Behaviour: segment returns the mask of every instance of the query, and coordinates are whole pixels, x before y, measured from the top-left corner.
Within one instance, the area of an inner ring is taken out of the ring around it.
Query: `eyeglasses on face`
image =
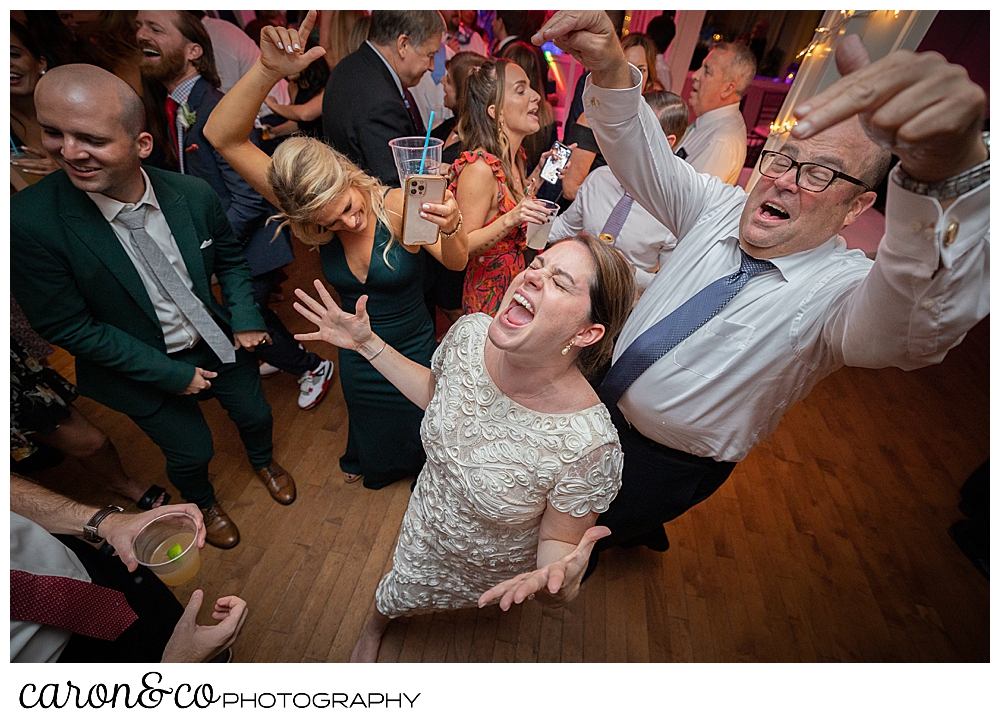
[[[773,151],[763,151],[760,156],[759,165],[760,174],[770,178],[778,178],[794,168],[796,169],[796,184],[804,190],[812,192],[821,192],[827,189],[835,180],[839,178],[862,187],[867,191],[871,190],[867,184],[858,179],[820,164],[805,162],[801,163],[782,153]]]

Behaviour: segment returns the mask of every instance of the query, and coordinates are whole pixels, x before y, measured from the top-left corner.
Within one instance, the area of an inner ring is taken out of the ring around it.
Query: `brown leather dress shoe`
[[[234,547],[239,543],[240,539],[238,528],[219,504],[217,501],[210,506],[201,508],[207,533],[206,540],[209,544],[222,549],[229,549]]]
[[[272,460],[269,465],[256,471],[256,475],[264,483],[273,499],[283,505],[290,505],[296,498],[295,482],[290,473],[283,469],[276,461]]]

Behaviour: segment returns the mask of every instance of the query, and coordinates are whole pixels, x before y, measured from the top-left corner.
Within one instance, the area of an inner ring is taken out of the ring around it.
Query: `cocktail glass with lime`
[[[195,543],[198,531],[198,522],[186,512],[176,511],[168,511],[149,522],[139,531],[133,543],[133,554],[140,563],[150,569],[167,585],[178,586],[190,580],[198,571],[200,567],[199,549]]]

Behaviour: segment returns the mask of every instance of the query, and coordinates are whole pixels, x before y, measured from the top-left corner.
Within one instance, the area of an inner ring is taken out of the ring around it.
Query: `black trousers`
[[[135,573],[130,573],[120,559],[106,555],[76,537],[60,535],[56,537],[78,556],[94,583],[122,592],[138,618],[114,641],[102,640],[74,633],[57,662],[84,663],[155,663],[160,661],[165,647],[184,609],[169,589],[151,572],[140,566]]]
[[[259,345],[256,349],[257,356],[262,360],[286,372],[299,376],[316,368],[323,361],[319,356],[302,348],[274,311],[269,307],[269,298],[277,268],[252,279],[254,301],[260,309],[272,343]]]
[[[595,552],[615,546],[628,547],[643,544],[660,551],[666,550],[669,544],[662,525],[706,499],[724,483],[736,465],[731,462],[720,462],[671,449],[647,438],[629,425],[616,408],[612,414],[618,431],[624,454],[622,486],[607,512],[600,515],[597,524],[609,527],[613,534],[597,542]]]

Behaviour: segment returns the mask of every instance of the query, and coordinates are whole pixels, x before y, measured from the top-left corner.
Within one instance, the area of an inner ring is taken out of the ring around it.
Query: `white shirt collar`
[[[696,119],[696,124],[703,125],[717,122],[727,117],[741,114],[739,107],[739,103],[733,103],[706,112]]]
[[[136,204],[127,204],[102,194],[87,192],[87,194],[96,205],[108,222],[112,221],[125,207],[136,208],[148,203],[152,208],[159,210],[159,205],[147,174],[140,168],[145,186],[144,194]]]
[[[366,40],[366,44],[372,49],[389,70],[396,85],[399,93],[402,98],[404,96],[403,89],[400,78],[386,59],[376,47],[371,42]]]

